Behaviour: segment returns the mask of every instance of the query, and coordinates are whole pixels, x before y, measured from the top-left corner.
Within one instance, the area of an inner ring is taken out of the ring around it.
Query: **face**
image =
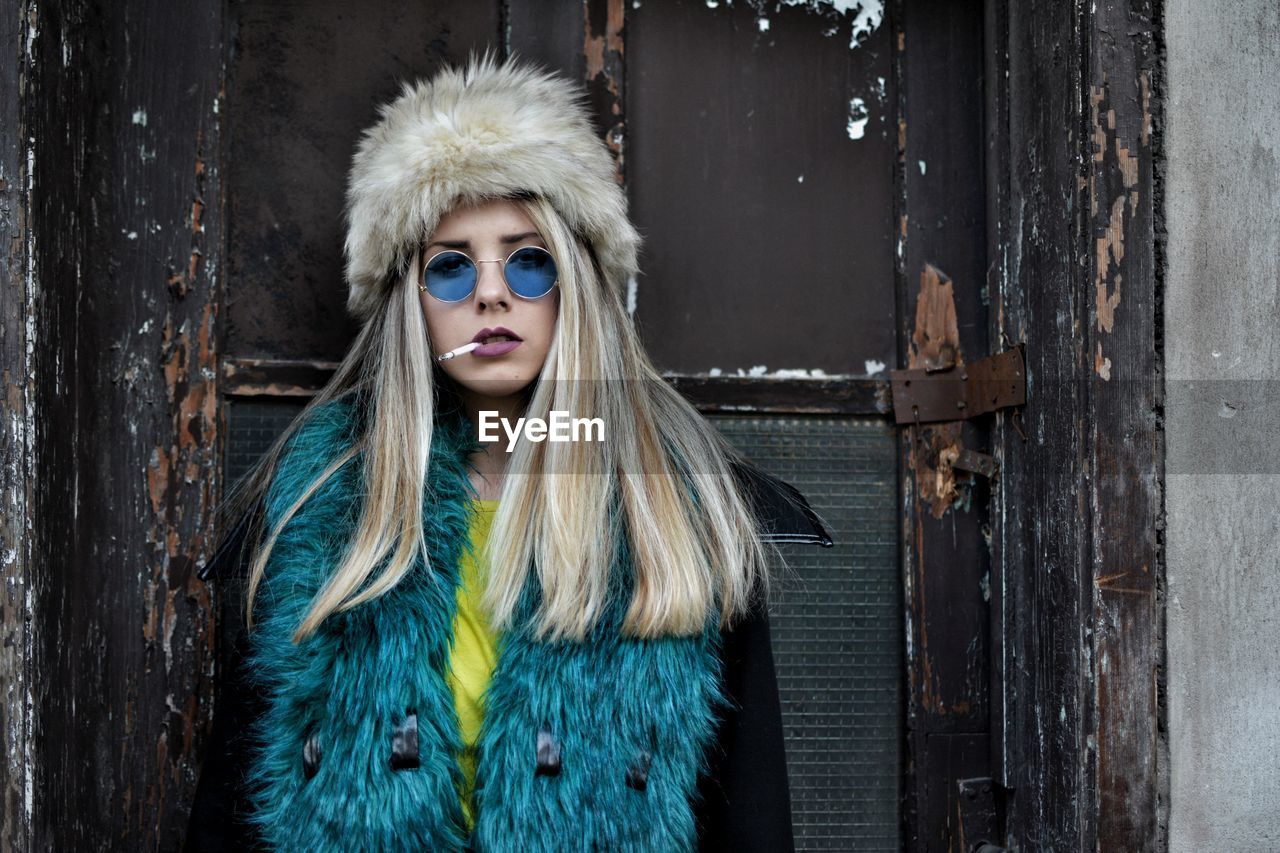
[[[498,398],[516,395],[537,378],[545,362],[556,327],[560,298],[558,285],[541,298],[528,299],[515,295],[504,282],[504,263],[477,263],[478,279],[473,294],[459,302],[443,302],[423,290],[418,290],[435,358],[472,341],[481,330],[504,328],[520,340],[516,345],[476,349],[437,364],[471,396]],[[463,252],[475,260],[505,259],[520,247],[533,246],[550,249],[533,224],[516,203],[506,199],[496,199],[458,208],[446,215],[427,239],[419,268],[433,255],[449,248]]]

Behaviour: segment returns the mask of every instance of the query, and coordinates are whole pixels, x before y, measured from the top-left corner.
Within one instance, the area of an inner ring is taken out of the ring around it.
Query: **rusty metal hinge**
[[[1026,376],[1023,343],[999,353],[968,364],[894,370],[889,372],[895,421],[900,425],[958,421],[972,418],[1003,408],[1026,405]]]

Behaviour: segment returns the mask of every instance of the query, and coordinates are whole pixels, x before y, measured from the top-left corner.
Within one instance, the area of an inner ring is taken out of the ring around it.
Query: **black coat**
[[[710,774],[698,777],[699,798],[694,811],[698,827],[700,851],[718,851],[786,853],[794,848],[785,748],[767,608],[758,604],[748,616],[723,634],[724,689],[735,705],[722,720],[709,753]],[[192,852],[266,849],[245,818],[249,807],[240,784],[249,758],[249,723],[266,709],[265,699],[247,687],[243,666],[248,646],[244,630],[236,638],[217,688],[212,733],[205,751],[184,849]],[[777,542],[807,542],[830,547],[832,542],[803,497],[793,487],[754,469],[736,469],[747,484],[767,539]],[[242,578],[249,553],[243,546],[248,519],[243,519],[201,573],[202,579],[219,578],[225,580]]]

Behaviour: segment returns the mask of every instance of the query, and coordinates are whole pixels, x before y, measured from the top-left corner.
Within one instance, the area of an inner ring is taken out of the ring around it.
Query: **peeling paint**
[[[766,365],[758,365],[746,369],[738,368],[733,372],[727,372],[718,367],[711,367],[706,375],[712,378],[721,376],[776,379],[819,379],[823,380],[851,378],[843,374],[829,374],[821,369],[816,368],[780,369],[770,372]]]
[[[869,120],[869,111],[864,100],[860,97],[855,97],[850,100],[849,107],[849,117],[846,131],[850,139],[858,140],[864,137],[866,126]]]
[[[1120,301],[1121,276],[1117,273],[1111,281],[1114,285],[1114,289],[1108,292],[1108,281],[1112,265],[1119,268],[1124,256],[1123,210],[1125,198],[1121,196],[1113,202],[1109,224],[1103,235],[1097,239],[1096,254],[1097,269],[1095,279],[1097,325],[1102,331],[1110,333],[1114,326],[1115,310]]]
[[[886,369],[886,363],[873,359],[869,359],[864,362],[864,367],[865,371],[869,376],[883,371]]]
[[[42,573],[32,571],[31,543],[36,541],[31,491],[37,482],[35,442],[38,438],[38,403],[34,393],[39,295],[40,288],[35,263],[36,229],[28,226],[35,167],[35,141],[19,111],[7,103],[5,113],[18,119],[18,126],[5,139],[14,146],[0,158],[0,230],[8,241],[4,262],[7,270],[6,295],[12,297],[0,336],[9,357],[4,371],[5,425],[0,443],[4,448],[3,500],[7,511],[0,514],[0,541],[4,546],[4,578],[6,598],[1,608],[6,636],[0,652],[0,681],[6,692],[0,711],[7,774],[4,817],[0,819],[0,848],[19,849],[31,829],[34,812],[34,775],[40,765],[30,747],[36,742],[37,719],[34,686],[40,687],[39,674],[26,664],[39,659],[36,650],[46,625],[36,610],[33,588]],[[34,59],[40,4],[29,3],[15,7],[26,20],[25,63],[16,63],[19,88],[24,87]],[[17,40],[21,25],[17,19],[11,33]],[[63,41],[63,62],[68,62],[68,48]],[[10,165],[15,173],[4,175],[4,164]],[[21,173],[24,154],[27,170]]]
[[[916,304],[915,327],[908,353],[908,369],[960,367],[964,364],[961,352],[953,285],[947,276],[931,264],[924,264]],[[957,459],[962,448],[960,441],[962,422],[957,421],[912,426],[911,460],[920,499],[929,504],[931,515],[940,519],[949,508],[963,499],[952,463]]]
[[[1115,141],[1115,149],[1124,187],[1131,188],[1137,183],[1138,175],[1138,160],[1136,156],[1131,154],[1128,148],[1122,144],[1121,140],[1117,137]]]
[[[1130,121],[1128,138],[1119,130],[1116,109],[1110,105],[1105,76],[1102,85],[1091,85],[1089,97],[1093,167],[1088,175],[1088,188],[1095,235],[1094,310],[1096,328],[1103,334],[1113,334],[1122,298],[1122,286],[1127,232],[1130,219],[1137,214],[1141,198],[1139,194],[1141,151],[1135,149],[1132,135],[1137,135],[1144,147],[1149,140],[1150,100],[1149,81],[1145,75],[1139,75],[1138,84],[1142,111],[1140,128]],[[1104,354],[1100,339],[1094,347],[1094,373],[1105,381],[1110,381],[1113,371],[1113,361]],[[1106,181],[1105,175],[1119,177],[1119,186]]]
[[[798,379],[815,378],[822,379],[827,378],[825,372],[819,369],[780,369],[765,375],[769,378],[788,379]]]
[[[1103,355],[1101,341],[1098,341],[1096,347],[1094,370],[1104,380],[1109,381],[1111,377],[1111,360]]]
[[[823,7],[829,7],[842,17],[852,12],[850,48],[856,48],[881,26],[884,15],[884,0],[781,0],[783,5],[800,6],[815,12],[821,12]]]
[[[625,13],[624,3],[619,0],[611,0],[606,4],[584,6],[583,25],[583,56],[586,62],[585,79],[591,89],[600,93],[601,106],[607,110],[605,133],[604,139],[615,159],[615,179],[620,183],[624,183],[626,133],[623,109],[623,65],[625,53],[625,41],[622,36]],[[594,19],[601,11],[605,14],[603,21]]]
[[[1151,92],[1149,71],[1144,70],[1139,73],[1139,80],[1142,116],[1142,124],[1140,134],[1140,142],[1144,147],[1149,145],[1151,128],[1151,111],[1150,106]]]

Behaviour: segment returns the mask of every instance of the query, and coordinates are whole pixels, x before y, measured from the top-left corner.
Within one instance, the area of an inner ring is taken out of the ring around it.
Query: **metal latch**
[[[980,474],[990,479],[994,479],[999,471],[999,461],[990,455],[956,445],[955,453],[948,454],[945,450],[942,455],[952,468]]]
[[[998,844],[994,788],[992,779],[984,777],[957,780],[958,792],[958,824],[955,834],[959,843],[953,848],[972,853],[1007,853],[1006,849]]]
[[[969,364],[895,370],[889,372],[892,392],[892,403],[897,424],[918,424],[966,420],[1003,408],[1026,405],[1026,376],[1023,343],[1012,348]]]

